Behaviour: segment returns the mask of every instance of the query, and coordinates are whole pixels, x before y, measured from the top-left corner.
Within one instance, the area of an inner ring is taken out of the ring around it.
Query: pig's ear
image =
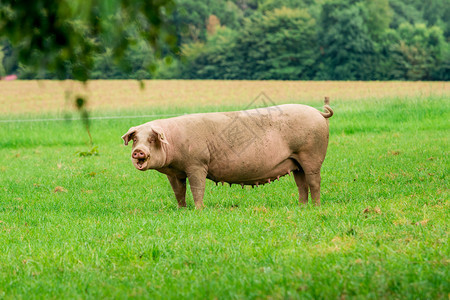
[[[135,127],[131,127],[133,128],[130,128],[126,134],[122,136],[123,141],[124,139],[124,144],[127,145],[128,145],[129,141],[132,139],[133,133],[134,135],[136,131]]]
[[[153,133],[154,131],[159,141],[162,143],[168,144],[168,142],[166,138],[162,129],[163,128],[157,127],[152,127]]]

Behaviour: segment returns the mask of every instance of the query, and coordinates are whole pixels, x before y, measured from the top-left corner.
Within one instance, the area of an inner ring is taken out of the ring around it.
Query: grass
[[[67,298],[207,298],[292,298],[447,299],[450,292],[449,256],[448,141],[450,109],[447,97],[417,95],[411,98],[387,97],[369,101],[331,101],[336,114],[330,120],[331,134],[327,157],[322,170],[322,207],[298,206],[296,186],[292,177],[284,177],[278,182],[254,189],[235,186],[217,187],[211,182],[207,183],[205,201],[207,209],[195,211],[192,196],[188,192],[188,209],[179,210],[167,179],[156,171],[136,172],[129,159],[131,149],[121,145],[120,137],[131,126],[142,123],[149,118],[92,120],[91,131],[99,155],[79,155],[91,151],[82,123],[76,121],[3,123],[0,128],[0,294],[0,299]],[[141,109],[140,114],[167,113],[183,113],[183,108]],[[2,119],[19,118],[11,113]],[[199,107],[196,111],[209,111],[209,107]],[[240,107],[234,105],[220,108],[224,110]],[[94,112],[93,116],[107,113]]]

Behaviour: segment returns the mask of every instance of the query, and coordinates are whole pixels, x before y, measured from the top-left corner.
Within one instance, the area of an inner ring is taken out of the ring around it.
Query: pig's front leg
[[[167,175],[169,181],[175,194],[176,200],[177,198],[178,206],[179,208],[186,207],[186,199],[185,201],[186,193],[186,178],[179,178],[175,176]]]
[[[207,171],[202,167],[196,167],[189,170],[188,170],[187,174],[189,182],[195,205],[197,209],[202,209],[204,206],[203,201]]]

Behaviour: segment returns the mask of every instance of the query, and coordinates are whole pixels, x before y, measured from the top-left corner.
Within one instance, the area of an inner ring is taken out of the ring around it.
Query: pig
[[[218,183],[224,183],[256,186],[272,182],[292,172],[298,189],[300,205],[308,203],[308,191],[315,205],[320,205],[320,185],[321,181],[320,170],[325,158],[329,137],[329,118],[334,114],[329,104],[329,100],[325,98],[324,113],[308,105],[290,104],[239,111],[190,114],[172,118],[155,120],[129,129],[122,137],[125,145],[133,141],[131,160],[136,169],[142,171],[153,169],[166,175],[174,192],[179,207],[186,207],[186,179],[188,179],[196,208],[200,209],[204,206],[203,202],[206,178]]]

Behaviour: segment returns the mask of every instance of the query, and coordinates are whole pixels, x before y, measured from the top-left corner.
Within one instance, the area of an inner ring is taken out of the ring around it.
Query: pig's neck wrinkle
[[[168,166],[172,161],[173,160],[173,156],[171,144],[163,144],[162,146],[164,151],[165,151],[166,156],[164,164],[164,166]]]

